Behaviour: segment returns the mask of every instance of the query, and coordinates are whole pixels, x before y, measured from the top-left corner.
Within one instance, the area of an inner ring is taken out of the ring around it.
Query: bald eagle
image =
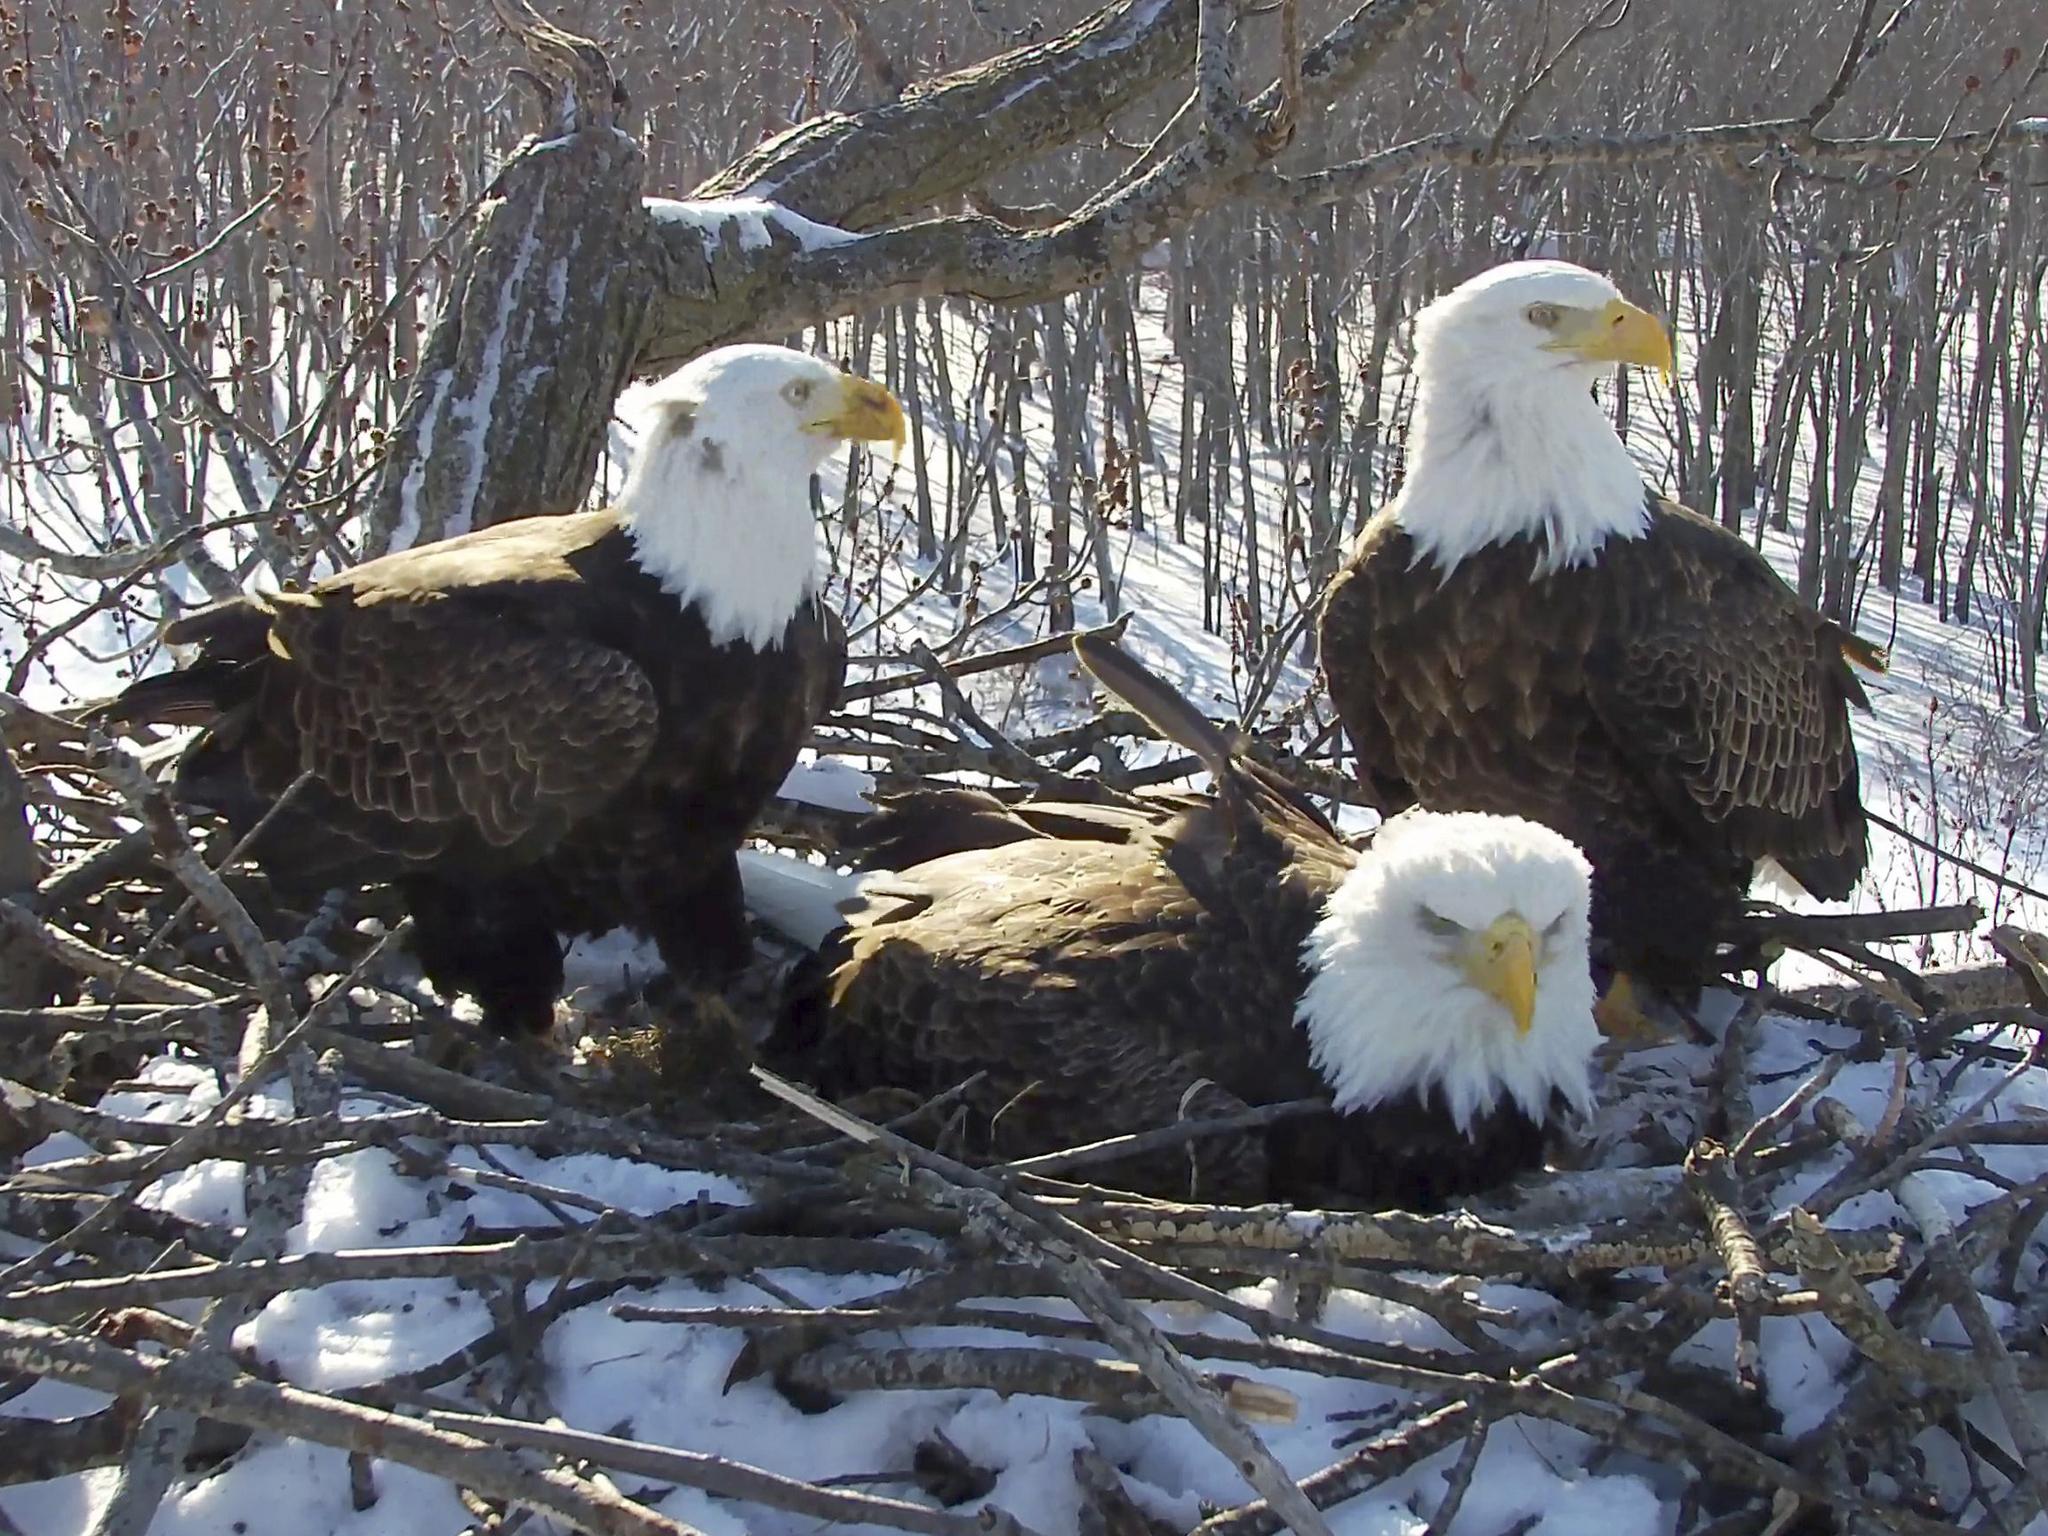
[[[175,621],[166,638],[200,650],[184,670],[143,679],[94,713],[101,719],[204,725],[178,764],[176,797],[220,812],[287,897],[311,898],[334,886],[395,881],[408,901],[421,966],[440,991],[474,995],[489,1025],[506,1034],[547,1029],[564,974],[558,935],[628,926],[652,937],[673,973],[716,982],[750,955],[734,851],[843,680],[844,628],[817,597],[810,474],[840,440],[902,439],[905,418],[887,390],[784,347],[733,346],[706,353],[653,388],[644,442],[614,506],[593,513],[523,519],[365,562],[302,591],[243,597]]]
[[[1590,389],[1623,362],[1669,370],[1673,352],[1663,327],[1601,276],[1562,261],[1528,261],[1492,268],[1424,308],[1416,323],[1416,411],[1402,490],[1364,529],[1326,595],[1320,625],[1322,665],[1368,790],[1387,813],[1413,807],[1523,815],[1556,829],[1584,849],[1594,866],[1595,963],[1619,974],[1620,1022],[1634,1017],[1628,975],[1681,1000],[1697,994],[1760,866],[1771,861],[1817,897],[1846,897],[1866,864],[1867,836],[1848,706],[1869,707],[1850,660],[1881,670],[1884,653],[1809,608],[1741,537],[1648,490]]]
[[[1424,1207],[1538,1164],[1551,1122],[1589,1105],[1593,994],[1587,959],[1588,866],[1557,834],[1513,818],[1417,813],[1391,820],[1359,854],[1187,703],[1107,641],[1076,640],[1088,668],[1163,732],[1199,753],[1219,792],[1163,804],[986,806],[941,792],[929,810],[961,847],[895,872],[839,877],[783,857],[742,853],[749,903],[767,922],[820,949],[826,980],[793,1011],[768,1052],[777,1065],[836,1094],[885,1084],[933,1094],[975,1078],[965,1097],[976,1151],[1006,1159],[1274,1102],[1321,1095],[1335,1116],[1202,1140],[1185,1151],[1125,1164],[1115,1182],[1161,1194],[1226,1199],[1341,1197]],[[899,828],[919,815],[915,796],[889,808]]]

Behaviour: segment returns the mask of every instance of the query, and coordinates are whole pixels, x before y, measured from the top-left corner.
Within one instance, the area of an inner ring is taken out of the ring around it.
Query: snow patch
[[[862,238],[859,234],[811,220],[760,196],[702,200],[644,199],[644,208],[657,223],[696,227],[708,250],[718,244],[727,228],[735,226],[742,251],[759,250],[773,244],[776,230],[794,239],[802,250],[810,251],[849,243]]]
[[[874,809],[870,796],[875,784],[873,776],[843,760],[818,758],[809,753],[810,760],[793,764],[778,793],[783,798],[825,809],[860,814]]]
[[[398,514],[390,537],[389,546],[393,551],[412,547],[418,540],[422,526],[419,508],[419,496],[423,488],[427,465],[431,462],[450,382],[449,373],[441,370],[432,381],[427,399],[419,414],[418,449],[413,462],[400,486]]]

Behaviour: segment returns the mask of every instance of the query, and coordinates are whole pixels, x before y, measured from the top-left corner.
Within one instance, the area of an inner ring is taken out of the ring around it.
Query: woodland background
[[[2048,1210],[2048,952],[1999,936],[2015,980],[1920,976],[1877,947],[1977,923],[1976,908],[1845,919],[1830,960],[1875,986],[1721,997],[1701,1034],[1610,1063],[1584,1169],[1473,1216],[1272,1220],[1269,1213],[1140,1209],[1084,1187],[1085,1149],[989,1183],[925,1155],[853,1156],[808,1120],[676,1123],[676,1081],[607,1102],[579,1078],[530,1092],[434,1065],[453,1024],[329,903],[303,932],[259,933],[129,756],[47,713],[161,664],[159,622],[181,608],[462,528],[602,497],[633,443],[620,388],[723,339],[794,338],[892,384],[916,426],[900,468],[857,457],[822,487],[831,594],[853,621],[855,680],[798,792],[768,818],[783,842],[826,847],[856,758],[873,771],[1176,777],[1052,675],[986,660],[1137,608],[1146,652],[1334,798],[1348,793],[1307,643],[1309,607],[1348,533],[1398,487],[1409,406],[1406,322],[1427,298],[1505,255],[1556,253],[1601,269],[1676,325],[1677,380],[1622,377],[1608,398],[1648,477],[1763,544],[1811,599],[1897,649],[1864,745],[1883,804],[1921,837],[1864,892],[1893,909],[1972,899],[2007,918],[2044,845],[2043,622],[2048,11],[2022,0],[1584,0],[1317,0],[558,7],[604,58],[478,5],[207,0],[78,8],[0,0],[0,773],[0,1135],[10,1166],[0,1197],[0,1527],[124,1536],[278,1526],[396,1536],[543,1519],[586,1531],[794,1533],[829,1519],[917,1530],[1477,1533],[2021,1531],[2048,1502],[2041,1223]],[[790,1383],[840,1402],[800,1413]]]
[[[1400,323],[1431,295],[1498,256],[1555,251],[1612,273],[1624,289],[1679,319],[1677,388],[1624,377],[1616,413],[1666,425],[1665,484],[1733,526],[1793,529],[1806,594],[1882,635],[1895,592],[1980,633],[1989,677],[2031,730],[2042,718],[2038,658],[2048,586],[2037,504],[2048,424],[2040,284],[2048,264],[2034,98],[2048,20],[2022,0],[1867,7],[1682,0],[1468,0],[1418,25],[1361,85],[1317,112],[1278,168],[1097,289],[1013,309],[931,297],[862,314],[828,343],[927,407],[908,483],[899,486],[921,555],[953,554],[940,585],[965,590],[963,524],[984,519],[1063,625],[1104,511],[1202,543],[1208,559],[1204,620],[1255,658],[1315,589],[1340,539],[1397,485],[1406,412]],[[0,442],[15,506],[0,548],[63,573],[91,570],[96,548],[187,539],[198,522],[242,524],[241,549],[289,572],[322,553],[390,539],[388,497],[357,527],[349,498],[374,475],[460,256],[465,223],[534,119],[512,44],[482,8],[385,0],[327,8],[254,0],[141,6],[118,0],[105,9],[0,5],[4,109],[57,146],[73,207],[15,125],[0,141]],[[637,108],[648,193],[681,197],[772,134],[1072,25],[1079,3],[564,6],[553,13],[603,44]],[[968,192],[976,204],[1046,222],[1127,170],[1178,105],[1169,96]],[[1825,157],[1643,148],[1677,127],[1798,118],[1824,107],[1835,140],[1895,139]],[[11,692],[38,679],[62,605],[46,582],[8,582]],[[141,643],[182,577],[219,596],[244,573],[186,545],[175,573],[142,573],[121,596]],[[1433,134],[1493,147],[1553,134],[1591,161],[1461,170],[1438,162]],[[1275,549],[1245,515],[1254,443],[1296,469]],[[1132,318],[1144,283],[1166,291],[1170,357],[1147,355]],[[1244,19],[1243,74],[1263,80],[1279,42],[1275,6]],[[1171,453],[1154,442],[1155,397],[1164,374],[1185,375]],[[1019,407],[1028,398],[1050,413],[1048,468],[1025,461]],[[1106,466],[1128,465],[1118,506],[1086,493]],[[935,339],[961,317],[973,320],[969,365]],[[1309,0],[1297,25],[1312,39],[1340,12]],[[1967,145],[1916,150],[1910,138],[1967,131]]]

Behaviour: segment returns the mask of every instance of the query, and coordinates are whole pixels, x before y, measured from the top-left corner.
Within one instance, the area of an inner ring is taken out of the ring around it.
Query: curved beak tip
[[[892,392],[878,383],[849,374],[842,377],[840,406],[822,425],[835,436],[856,441],[890,444],[892,458],[899,460],[908,437],[907,417],[900,402]]]
[[[1655,315],[1623,301],[1616,301],[1602,318],[1609,337],[1613,361],[1638,365],[1656,370],[1667,385],[1675,372],[1675,351],[1669,331]]]
[[[1634,365],[1656,370],[1668,385],[1674,374],[1675,356],[1671,335],[1656,316],[1618,297],[1599,309],[1577,311],[1549,346],[1569,352],[1588,362]]]

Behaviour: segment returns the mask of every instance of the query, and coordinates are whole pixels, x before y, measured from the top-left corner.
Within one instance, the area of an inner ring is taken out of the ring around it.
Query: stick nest
[[[563,1332],[594,1309],[659,1346],[672,1329],[725,1341],[725,1394],[770,1389],[805,1413],[897,1393],[982,1392],[1069,1402],[1091,1422],[1183,1418],[1228,1461],[1237,1496],[1169,1520],[1094,1438],[1072,1454],[1083,1530],[1322,1531],[1326,1512],[1367,1495],[1406,1502],[1436,1533],[1450,1528],[1494,1432],[1512,1420],[1552,1425],[1584,1467],[1639,1466],[1687,1531],[2019,1530],[2048,1494],[2048,1447],[2028,1398],[2046,1387],[2036,1233],[2048,1200],[2038,1149],[2043,946],[2001,929],[2005,971],[1941,976],[1861,963],[1915,922],[1793,919],[1763,937],[1828,950],[1852,979],[1821,994],[1748,990],[1690,1037],[1616,1054],[1576,1161],[1453,1214],[1192,1207],[1123,1195],[1099,1152],[1007,1169],[947,1156],[950,1103],[884,1095],[835,1107],[749,1073],[755,1002],[706,1001],[626,986],[576,997],[577,1056],[486,1042],[408,979],[388,896],[349,892],[310,914],[285,911],[254,874],[201,850],[133,760],[101,743],[56,745],[47,718],[19,746],[97,785],[90,829],[0,911],[0,983],[10,987],[0,1119],[10,1178],[1,1197],[0,1354],[23,1385],[45,1378],[113,1394],[105,1408],[59,1422],[0,1420],[0,1477],[13,1484],[122,1465],[117,1497],[146,1504],[282,1435],[346,1452],[357,1507],[374,1507],[384,1461],[446,1478],[481,1521],[513,1522],[522,1508],[590,1533],[688,1531],[656,1506],[677,1487],[792,1518],[931,1532],[1022,1531],[989,1466],[936,1430],[859,1482],[802,1479],[636,1437],[630,1403],[615,1424],[569,1426],[555,1407]],[[284,1298],[366,1282],[420,1282],[483,1301],[444,1356],[343,1389],[310,1390],[258,1322]],[[322,1244],[307,1237],[320,1181],[369,1157],[421,1200],[522,1215],[469,1221],[448,1240]],[[588,1170],[627,1163],[685,1196],[624,1201]],[[832,817],[784,806],[767,823],[807,847],[832,846]],[[210,1212],[166,1193],[204,1167],[241,1196]],[[870,1278],[857,1296],[818,1306],[792,1276]],[[1823,1371],[1829,1410],[1815,1416],[1777,1371]],[[1301,1429],[1323,1434],[1321,1465],[1300,1466]],[[1286,1431],[1297,1449],[1284,1469],[1267,1442]],[[1829,1344],[1788,1355],[1787,1333]]]

